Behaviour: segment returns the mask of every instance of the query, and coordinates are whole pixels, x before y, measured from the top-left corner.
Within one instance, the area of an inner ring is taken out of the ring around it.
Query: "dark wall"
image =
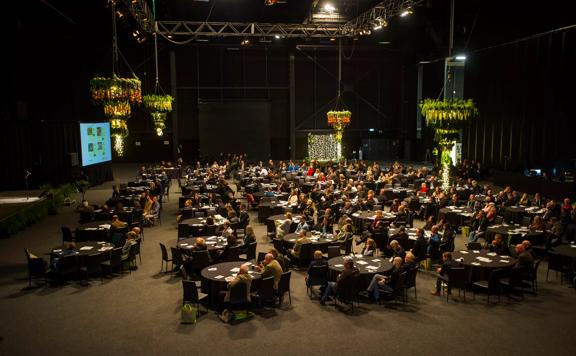
[[[475,119],[464,133],[463,146],[463,155],[480,161],[499,169],[520,170],[537,167],[561,169],[573,165],[576,154],[573,138],[576,123],[572,107],[574,99],[574,84],[576,80],[576,30],[551,35],[512,45],[482,51],[469,56],[466,65],[465,96],[476,100],[480,111],[479,117]]]

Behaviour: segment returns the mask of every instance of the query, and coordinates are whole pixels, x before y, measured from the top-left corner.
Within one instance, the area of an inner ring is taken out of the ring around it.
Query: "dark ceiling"
[[[567,1],[530,2],[518,0],[456,0],[455,48],[460,51],[470,51],[568,25],[574,22],[573,12],[566,8]],[[10,29],[15,32],[17,41],[37,40],[50,42],[61,41],[92,43],[96,46],[111,42],[111,17],[107,0],[81,1],[57,0],[27,0],[16,2],[16,11],[11,14]],[[158,19],[205,21],[210,12],[210,21],[267,22],[300,23],[309,21],[312,13],[323,7],[324,0],[289,0],[270,6],[264,5],[264,0],[157,0],[156,5]],[[391,19],[389,28],[377,32],[359,41],[360,45],[374,46],[381,42],[390,42],[386,48],[390,50],[408,52],[410,60],[419,60],[445,56],[448,45],[450,0],[427,0],[415,10],[412,17]],[[331,0],[345,18],[352,18],[376,4],[379,0]],[[133,20],[124,18],[119,21],[120,41],[133,41],[130,35],[137,26]],[[287,41],[292,46],[295,41]]]

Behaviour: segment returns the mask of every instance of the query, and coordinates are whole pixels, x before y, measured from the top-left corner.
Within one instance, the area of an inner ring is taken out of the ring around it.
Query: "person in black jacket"
[[[331,296],[336,294],[339,285],[347,283],[350,279],[357,278],[359,274],[359,270],[354,266],[354,261],[350,258],[344,258],[344,270],[339,274],[337,278],[337,282],[329,282],[320,300],[320,304],[325,305],[325,301]]]
[[[306,280],[306,284],[309,288],[310,285],[308,283],[309,277],[314,267],[318,267],[327,266],[328,262],[323,258],[323,253],[319,250],[318,250],[314,252],[314,258],[310,263],[307,271],[307,275],[305,279]]]
[[[428,242],[424,236],[424,231],[419,228],[416,230],[416,234],[417,238],[411,250],[410,250],[414,256],[415,256],[417,261],[421,261],[426,259],[427,251],[427,246]]]
[[[443,263],[441,267],[438,267],[436,271],[437,275],[436,287],[435,291],[431,292],[432,295],[439,296],[440,294],[440,289],[443,282],[448,280],[448,273],[451,268],[460,266],[459,262],[452,260],[452,252],[443,252],[442,257]],[[448,290],[448,294],[450,294],[450,290]]]
[[[380,290],[389,293],[393,293],[400,274],[405,271],[402,268],[403,259],[399,257],[395,257],[392,262],[393,264],[393,270],[389,276],[384,276],[379,274],[375,274],[366,290],[368,296],[374,300],[379,300]]]

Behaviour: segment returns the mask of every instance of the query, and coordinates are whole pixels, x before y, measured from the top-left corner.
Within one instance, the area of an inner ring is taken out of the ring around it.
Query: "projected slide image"
[[[82,165],[85,166],[110,161],[111,157],[110,130],[110,125],[107,121],[102,123],[82,123],[80,124],[82,156]]]

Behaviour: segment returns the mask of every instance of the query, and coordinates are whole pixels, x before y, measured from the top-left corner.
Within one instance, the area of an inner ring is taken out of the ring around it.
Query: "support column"
[[[177,92],[176,65],[176,57],[175,52],[172,48],[169,53],[170,59],[170,70],[171,96],[174,98],[172,114],[172,132],[173,154],[173,163],[178,159],[179,143],[178,116],[178,106],[179,108]]]
[[[294,160],[296,148],[295,147],[296,143],[295,116],[295,56],[291,52],[289,60],[289,100],[290,120],[289,124],[290,136],[290,159]]]

